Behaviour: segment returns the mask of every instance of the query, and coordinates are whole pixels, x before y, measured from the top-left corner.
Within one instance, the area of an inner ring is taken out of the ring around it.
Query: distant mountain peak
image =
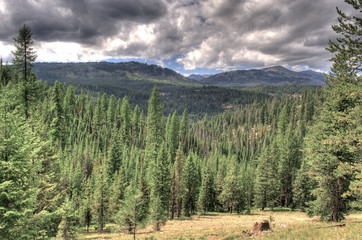
[[[192,79],[198,81],[200,81],[213,75],[209,74],[192,74],[190,75],[186,78]]]
[[[275,66],[262,69],[262,70],[269,71],[284,72],[290,72],[290,70],[282,66],[278,65],[279,66]]]

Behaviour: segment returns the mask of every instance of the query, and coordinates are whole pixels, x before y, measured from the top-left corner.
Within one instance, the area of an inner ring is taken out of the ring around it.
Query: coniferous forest
[[[310,216],[320,216],[321,220],[340,222],[347,215],[353,206],[361,206],[361,134],[362,130],[361,87],[361,19],[358,15],[362,9],[361,1],[347,0],[357,14],[350,16],[338,10],[339,24],[332,27],[340,38],[330,42],[327,50],[331,52],[333,65],[326,78],[327,86],[292,95],[261,95],[251,103],[245,104],[238,109],[191,119],[187,108],[180,114],[176,110],[166,116],[158,88],[155,84],[148,102],[146,111],[130,102],[129,97],[117,98],[113,95],[101,94],[97,95],[81,90],[76,92],[74,86],[56,81],[52,86],[38,78],[32,68],[36,58],[31,29],[24,24],[14,39],[13,65],[0,63],[0,235],[2,239],[31,239],[55,237],[62,239],[72,239],[80,228],[88,230],[92,226],[101,232],[110,222],[132,233],[150,223],[158,232],[169,219],[178,219],[208,212],[224,212],[248,214],[252,208],[260,209],[282,207],[303,210]]]

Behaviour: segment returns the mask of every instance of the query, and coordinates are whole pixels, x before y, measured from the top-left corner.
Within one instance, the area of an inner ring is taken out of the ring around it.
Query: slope
[[[200,83],[207,85],[211,85],[225,87],[243,87],[247,86],[270,85],[325,85],[324,79],[323,75],[315,72],[310,71],[302,72],[295,72],[287,69],[281,66],[272,67],[263,69],[241,70],[220,73],[212,76],[208,78],[201,80]]]

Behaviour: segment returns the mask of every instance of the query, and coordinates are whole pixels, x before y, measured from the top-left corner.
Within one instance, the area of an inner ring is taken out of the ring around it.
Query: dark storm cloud
[[[146,23],[153,22],[166,14],[167,9],[165,4],[160,0],[93,0],[86,1],[82,0],[66,0],[44,1],[5,0],[5,13],[2,13],[1,19],[6,19],[6,29],[4,26],[0,27],[0,40],[8,40],[17,33],[17,29],[25,23],[33,29],[35,39],[41,41],[65,41],[89,44],[96,44],[100,40],[114,35],[124,28],[127,28],[127,22]]]
[[[275,65],[306,65],[311,68],[320,68],[326,65],[329,54],[325,49],[328,44],[328,40],[336,37],[330,26],[337,23],[337,14],[335,8],[338,4],[344,8],[346,4],[339,0],[102,0],[1,0],[5,5],[5,11],[0,12],[0,16],[4,23],[0,25],[0,40],[12,42],[11,38],[17,34],[17,29],[25,23],[32,27],[35,40],[47,42],[60,41],[81,43],[84,48],[90,48],[106,56],[117,58],[128,57],[136,57],[150,59],[166,59],[176,56],[181,56],[177,61],[189,69],[200,67],[205,68],[232,69],[252,65],[256,67]]]

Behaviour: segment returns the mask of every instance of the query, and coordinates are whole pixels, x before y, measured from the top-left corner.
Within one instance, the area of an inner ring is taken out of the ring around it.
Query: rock
[[[268,220],[263,220],[263,221],[259,223],[257,221],[254,225],[251,231],[251,234],[256,235],[254,234],[259,234],[260,232],[265,231],[271,230],[270,225]]]

